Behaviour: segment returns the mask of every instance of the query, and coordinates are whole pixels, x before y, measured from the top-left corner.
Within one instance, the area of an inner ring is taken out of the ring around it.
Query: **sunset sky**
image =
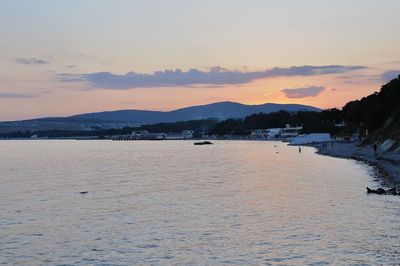
[[[14,0],[1,0],[0,8],[0,121],[23,119],[46,116],[63,116],[88,112],[124,109],[169,110],[190,106],[222,101],[234,101],[248,104],[275,103],[300,103],[322,108],[341,107],[347,102],[367,95],[378,90],[383,83],[400,74],[400,0],[325,0],[192,0],[115,0],[111,1],[95,0],[38,0],[34,1]]]

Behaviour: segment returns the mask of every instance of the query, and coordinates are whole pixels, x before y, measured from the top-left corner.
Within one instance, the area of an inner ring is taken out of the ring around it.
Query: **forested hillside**
[[[347,135],[359,133],[366,143],[377,141],[382,142],[389,138],[395,140],[400,141],[400,76],[381,87],[380,91],[374,93],[359,100],[349,102],[341,110],[335,109],[330,109],[319,112],[307,112],[301,111],[293,113],[282,111],[269,114],[255,114],[239,120],[229,119],[216,124],[210,133],[221,135],[232,134],[248,134],[249,130],[265,128],[283,127],[287,124],[298,125],[303,125],[303,133],[317,132],[328,132],[334,135]],[[341,127],[335,127],[335,125],[344,121],[347,126]]]
[[[367,132],[370,133],[366,136],[368,141],[382,141],[389,138],[400,140],[400,76],[381,87],[381,90],[361,99],[347,103],[342,110],[343,116],[346,122],[354,130],[360,129],[363,133]]]

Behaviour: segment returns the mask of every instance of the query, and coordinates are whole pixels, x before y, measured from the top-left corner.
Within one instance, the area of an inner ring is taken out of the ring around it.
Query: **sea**
[[[315,148],[303,147],[301,153],[297,147],[281,142],[257,141],[213,141],[213,145],[196,146],[190,141],[27,140],[0,141],[0,264],[5,265],[400,265],[400,196],[367,195],[365,186],[378,187],[377,175],[372,167],[356,161],[317,155]]]

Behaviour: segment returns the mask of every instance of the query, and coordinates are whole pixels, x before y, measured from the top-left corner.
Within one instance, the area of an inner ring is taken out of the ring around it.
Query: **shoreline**
[[[378,150],[378,155],[374,155],[374,148],[370,145],[363,146],[352,143],[332,142],[327,142],[325,143],[311,143],[300,145],[295,145],[288,143],[288,145],[310,147],[316,148],[316,154],[340,158],[351,159],[365,163],[373,167],[378,178],[382,183],[383,186],[400,190],[400,147],[394,150],[384,152],[381,147]],[[1,140],[111,140],[112,139],[91,139],[61,138],[59,139],[0,139]],[[241,139],[211,139],[214,140],[230,140],[259,141],[261,140]],[[198,139],[187,139],[186,141],[204,140],[209,138],[200,138]],[[146,140],[137,140],[141,142]],[[275,140],[279,142],[283,140]]]
[[[372,146],[360,146],[354,143],[347,143],[333,142],[333,144],[328,142],[325,146],[321,143],[302,145],[305,146],[317,148],[316,154],[340,158],[352,159],[363,162],[371,166],[376,170],[377,176],[385,187],[400,189],[400,153],[395,151],[383,152],[378,150],[378,154],[376,157]]]

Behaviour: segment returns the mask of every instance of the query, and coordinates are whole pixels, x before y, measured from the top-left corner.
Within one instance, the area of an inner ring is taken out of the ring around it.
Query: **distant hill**
[[[269,103],[258,105],[248,105],[232,102],[220,102],[197,106],[193,106],[166,112],[158,111],[136,110],[122,110],[82,114],[66,117],[43,118],[19,121],[5,122],[0,122],[0,132],[9,132],[18,130],[25,131],[34,131],[55,129],[66,130],[89,130],[101,128],[108,128],[130,126],[135,126],[147,124],[161,123],[205,119],[208,118],[214,118],[220,120],[231,118],[242,118],[255,113],[270,113],[282,110],[291,112],[304,111],[320,111],[320,109],[315,107],[297,104],[279,104]]]
[[[147,124],[163,122],[172,122],[203,119],[210,118],[215,118],[221,120],[231,118],[241,118],[256,113],[269,113],[282,110],[295,112],[300,110],[315,111],[320,111],[320,109],[310,106],[295,104],[279,104],[269,103],[258,105],[248,105],[232,102],[220,102],[211,104],[188,107],[167,112],[155,111],[131,110],[124,110],[82,114],[70,117],[72,118],[90,119],[119,122],[131,122],[141,124]]]

